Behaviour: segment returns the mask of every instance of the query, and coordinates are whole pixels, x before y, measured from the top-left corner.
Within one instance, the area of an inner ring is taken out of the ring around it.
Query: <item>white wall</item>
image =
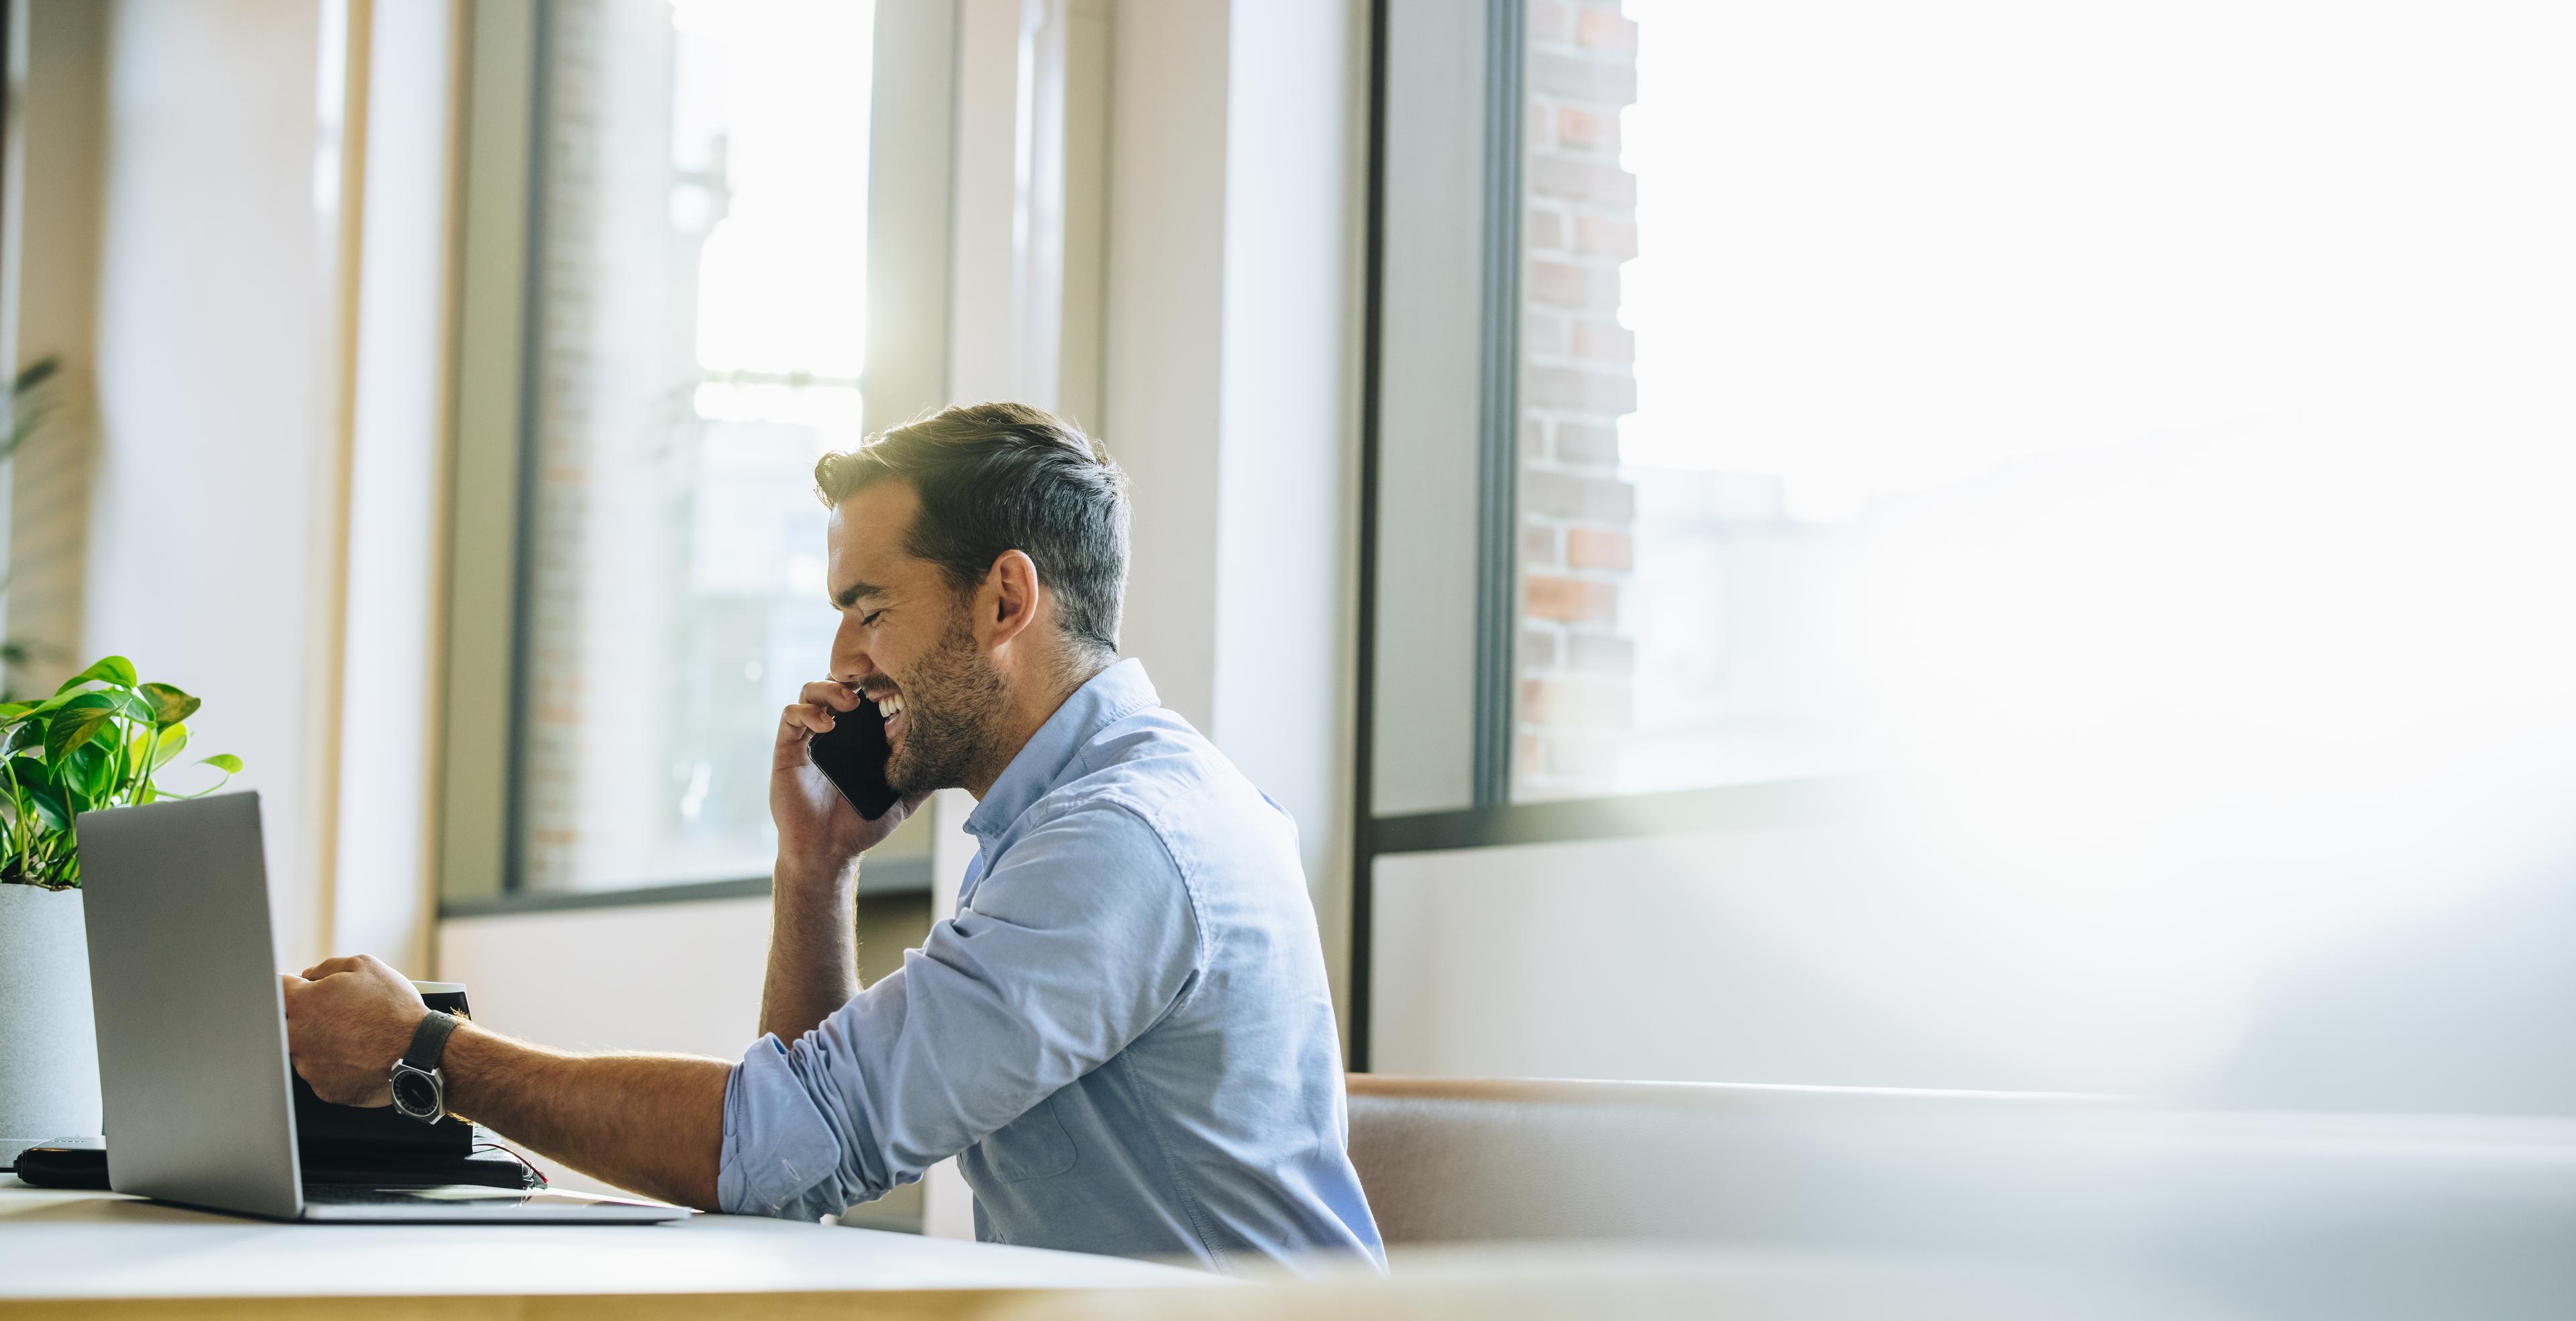
[[[108,9],[96,330],[98,437],[84,552],[82,656],[114,651],[206,700],[192,727],[194,753],[233,751],[247,763],[235,785],[262,793],[278,955],[289,967],[360,948],[418,967],[427,963],[426,831],[440,486],[444,467],[454,8],[444,0],[377,6],[286,0],[127,0]]]
[[[1366,81],[1355,41],[1359,16],[1350,4],[1238,4],[1228,42],[1223,310],[1215,509],[1214,691],[1210,727],[1222,747],[1299,820],[1310,887],[1320,896],[1346,889],[1352,742],[1347,729],[1354,687],[1355,504],[1357,461],[1358,210],[1362,201],[1353,98]]]
[[[2535,1045],[2560,1039],[2560,1007],[2576,994],[2576,892],[2557,867],[2481,876],[2474,846],[2446,849],[2439,882],[2403,920],[2368,920],[2368,876],[2348,862],[2283,849],[2195,852],[2195,867],[2227,878],[2214,900],[2177,875],[2130,892],[2101,883],[2129,860],[2115,852],[2034,873],[1957,857],[1957,818],[1853,800],[1830,817],[1801,824],[1381,857],[1376,868],[1372,1067],[1389,1073],[2127,1093],[2265,1109],[2576,1114],[2576,1056]],[[2284,922],[2276,887],[2324,876],[2334,899]],[[2247,957],[2248,925],[2296,936]]]
[[[757,1035],[759,1001],[770,926],[770,901],[761,897],[452,919],[442,925],[438,979],[465,982],[478,1020],[496,1030],[564,1049],[661,1050],[736,1058]]]
[[[2138,1081],[2119,1067],[2126,1042],[2107,1039],[2059,1056],[2033,1049],[2027,1015],[2080,1009],[2021,1001],[2019,1012],[1984,1021],[1959,1010],[1981,970],[1894,885],[1877,839],[1846,823],[1384,856],[1376,864],[1371,1067],[1377,1071],[1461,1077],[1548,1077],[1982,1089],[2115,1090]]]
[[[1123,650],[1144,660],[1166,704],[1193,722],[1297,819],[1331,965],[1340,979],[1346,935],[1351,667],[1351,502],[1357,465],[1354,355],[1360,148],[1356,99],[1365,82],[1357,8],[1344,3],[1212,5],[1185,0],[1124,0],[1113,37],[1104,436],[1133,481],[1134,529]]]
[[[192,751],[238,753],[249,768],[239,784],[262,791],[279,955],[290,964],[323,951],[317,748],[330,723],[321,661],[334,607],[336,452],[329,437],[335,161],[317,107],[322,8],[311,0],[118,0],[110,11],[97,331],[98,455],[88,529],[82,653],[126,653],[147,678],[174,683],[205,698]]]
[[[1113,50],[1111,173],[1103,435],[1130,478],[1133,510],[1129,580],[1120,639],[1125,653],[1143,660],[1165,704],[1215,738],[1217,546],[1222,346],[1225,307],[1227,78],[1230,5],[1178,0],[1127,0],[1118,11]]]
[[[456,8],[446,0],[406,0],[375,7],[368,59],[363,238],[351,422],[345,625],[333,893],[328,945],[335,952],[367,950],[405,967],[428,967],[432,882],[429,868],[435,709],[447,445]]]
[[[505,1033],[560,1049],[674,1051],[736,1060],[755,1037],[770,925],[770,901],[763,897],[457,919],[440,923],[437,979],[464,982],[478,1022]],[[602,1186],[549,1165],[549,1173],[569,1187],[598,1189]]]

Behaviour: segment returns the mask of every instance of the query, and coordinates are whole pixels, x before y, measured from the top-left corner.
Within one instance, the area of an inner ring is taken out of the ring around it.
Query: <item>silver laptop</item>
[[[650,1223],[684,1219],[686,1209],[635,1200],[469,1186],[397,1187],[307,1184],[301,1176],[281,989],[272,940],[258,794],[244,793],[81,814],[78,829],[111,1186],[116,1191],[208,1208],[303,1221]]]

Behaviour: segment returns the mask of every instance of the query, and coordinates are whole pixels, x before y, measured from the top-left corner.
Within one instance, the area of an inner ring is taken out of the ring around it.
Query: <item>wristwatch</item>
[[[446,1042],[460,1020],[450,1015],[435,1010],[428,1012],[416,1030],[407,1053],[393,1065],[390,1079],[394,1109],[403,1116],[427,1124],[436,1124],[444,1118],[443,1079],[439,1066]]]

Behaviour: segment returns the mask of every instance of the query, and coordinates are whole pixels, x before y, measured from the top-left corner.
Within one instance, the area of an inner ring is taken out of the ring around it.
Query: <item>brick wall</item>
[[[518,859],[522,884],[547,891],[634,883],[654,868],[658,813],[670,797],[661,721],[637,716],[663,704],[665,648],[658,646],[670,581],[664,475],[654,467],[670,432],[665,400],[678,331],[667,267],[691,255],[675,249],[669,220],[671,32],[667,11],[610,0],[561,0],[554,10],[547,120],[540,141],[545,172],[536,389],[531,541],[526,570],[525,708],[520,729]]]
[[[1636,254],[1635,178],[1620,167],[1620,110],[1635,100],[1636,25],[1619,13],[1617,0],[1530,0],[1528,24],[1521,403],[1522,463],[1520,485],[1523,616],[1515,778],[1520,797],[1565,796],[1607,791],[1615,775],[1620,736],[1631,724],[1634,645],[1618,626],[1623,585],[1632,571],[1635,493],[1618,471],[1617,420],[1635,408],[1634,337],[1619,325],[1619,265]]]

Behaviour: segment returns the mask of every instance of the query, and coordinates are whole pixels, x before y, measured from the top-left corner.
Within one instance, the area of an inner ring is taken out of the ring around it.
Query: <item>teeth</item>
[[[883,717],[890,718],[901,713],[904,709],[902,697],[898,694],[880,700],[877,704]]]

